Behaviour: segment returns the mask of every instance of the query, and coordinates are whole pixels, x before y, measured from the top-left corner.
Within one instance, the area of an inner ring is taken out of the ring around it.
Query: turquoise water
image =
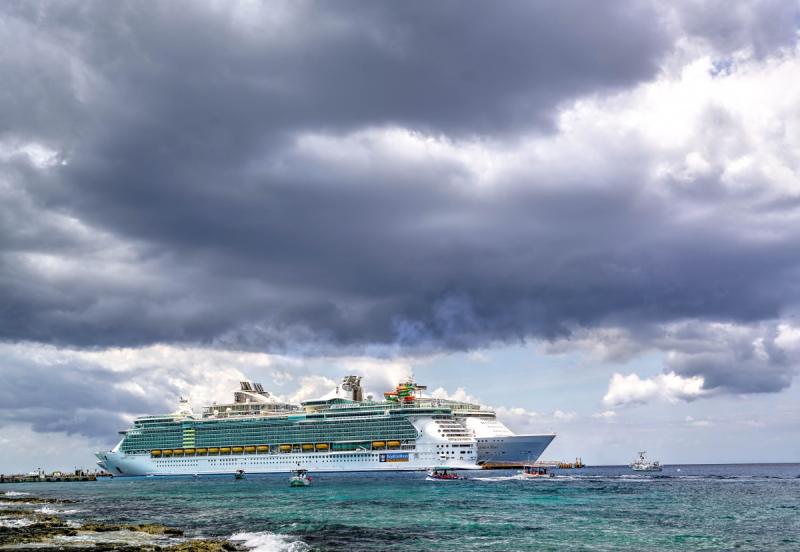
[[[467,474],[471,479],[454,482],[425,481],[425,474],[319,474],[309,488],[289,488],[288,475],[250,476],[239,482],[232,477],[115,479],[93,483],[4,485],[0,491],[27,491],[34,495],[78,499],[80,504],[63,506],[77,511],[65,516],[76,521],[155,522],[183,528],[192,536],[238,537],[239,542],[257,550],[402,550],[406,551],[621,550],[800,550],[800,464],[764,465],[669,466],[659,474],[638,475],[625,468],[610,467],[557,471],[557,478],[522,481],[513,478],[515,471],[481,471]]]

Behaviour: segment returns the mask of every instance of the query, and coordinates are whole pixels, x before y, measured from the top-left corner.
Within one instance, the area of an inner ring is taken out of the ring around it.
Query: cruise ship
[[[363,398],[360,377],[348,376],[334,393],[320,399],[303,402],[299,405],[278,401],[258,383],[243,382],[232,403],[212,405],[204,408],[201,416],[195,416],[185,400],[174,414],[138,417],[129,429],[122,431],[123,439],[110,451],[97,453],[100,466],[115,476],[150,476],[228,474],[242,470],[246,473],[285,472],[299,467],[316,472],[398,470],[423,470],[443,464],[456,469],[478,469],[477,444],[473,435],[454,415],[450,407],[431,405],[420,399],[420,388],[412,382],[402,384],[381,402]]]
[[[200,416],[195,415],[185,399],[174,414],[138,417],[129,429],[119,432],[124,436],[112,450],[97,453],[98,465],[115,476],[158,476],[285,472],[299,467],[316,472],[425,470],[435,465],[444,465],[456,469],[480,469],[480,463],[498,458],[508,461],[534,461],[554,436],[515,436],[496,419],[493,412],[473,404],[427,397],[423,393],[426,387],[411,381],[403,382],[378,401],[363,397],[360,376],[347,376],[336,390],[322,398],[294,404],[278,400],[257,383],[242,382],[231,403],[213,404],[204,408]]]
[[[547,447],[557,435],[553,433],[531,434],[515,434],[497,418],[494,411],[478,404],[423,396],[420,401],[430,407],[440,407],[449,408],[455,417],[476,439],[478,463],[501,467],[505,464],[516,465],[536,462]]]

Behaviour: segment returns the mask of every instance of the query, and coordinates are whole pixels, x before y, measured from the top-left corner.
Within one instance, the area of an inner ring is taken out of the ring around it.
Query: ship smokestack
[[[342,386],[342,390],[351,392],[351,400],[358,402],[363,402],[363,391],[361,385],[361,376],[348,375],[343,378]]]

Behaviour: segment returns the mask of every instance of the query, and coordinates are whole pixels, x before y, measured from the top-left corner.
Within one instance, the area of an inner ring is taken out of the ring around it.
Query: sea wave
[[[469,479],[477,481],[493,482],[506,481],[512,481],[520,479],[518,475],[511,476],[506,476],[484,477],[473,477]]]
[[[59,509],[48,506],[43,506],[34,510],[38,513],[49,515],[66,515],[75,514],[81,512],[81,510],[75,509]]]
[[[26,527],[32,525],[36,523],[36,521],[32,519],[23,517],[19,518],[0,518],[0,527],[9,528],[19,528]]]
[[[8,491],[0,493],[0,495],[10,497],[28,496],[31,494],[27,492],[15,491]]]
[[[306,543],[298,540],[294,540],[289,536],[268,532],[240,532],[231,536],[228,540],[239,542],[250,549],[256,552],[305,552],[311,549]]]

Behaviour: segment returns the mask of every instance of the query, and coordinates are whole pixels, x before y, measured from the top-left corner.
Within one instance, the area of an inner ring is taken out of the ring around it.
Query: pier
[[[111,477],[111,474],[101,471],[94,471],[90,472],[83,470],[75,470],[71,472],[54,471],[49,474],[40,469],[26,474],[0,474],[0,483],[27,483],[50,482],[71,482],[96,481],[98,478]]]
[[[539,467],[566,469],[577,469],[586,467],[581,458],[576,458],[574,462],[570,462],[557,460],[551,461],[537,461],[532,465]],[[521,462],[486,462],[481,465],[482,469],[521,469],[527,463]]]

